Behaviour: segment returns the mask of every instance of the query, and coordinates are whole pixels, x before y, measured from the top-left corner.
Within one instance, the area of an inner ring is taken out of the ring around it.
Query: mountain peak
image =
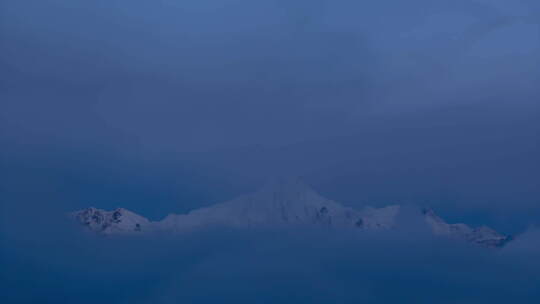
[[[92,207],[72,213],[71,216],[79,222],[92,230],[102,234],[125,233],[140,232],[149,227],[150,222],[145,218],[135,213],[123,208],[116,208],[115,210],[109,211],[99,209]]]
[[[271,180],[258,192],[241,196],[233,200],[194,210],[186,214],[171,214],[161,221],[153,222],[128,210],[120,208],[110,211],[90,208],[73,213],[73,218],[90,229],[101,234],[119,234],[149,232],[185,232],[204,227],[218,226],[244,228],[253,227],[315,226],[331,228],[367,230],[376,229],[396,229],[396,220],[401,209],[398,205],[376,208],[365,207],[358,209],[347,207],[321,196],[315,191],[300,177],[288,177]],[[448,224],[431,209],[423,208],[422,217],[434,234],[468,241],[486,247],[503,247],[511,238],[486,227],[474,228],[462,223]]]
[[[268,182],[258,191],[253,195],[260,198],[265,197],[267,198],[272,197],[274,201],[277,200],[302,201],[308,198],[312,200],[319,197],[318,193],[310,186],[306,183],[302,177],[283,177],[279,178],[273,179]]]

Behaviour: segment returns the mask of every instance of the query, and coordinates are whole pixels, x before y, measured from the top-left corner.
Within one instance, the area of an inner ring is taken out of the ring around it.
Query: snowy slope
[[[277,227],[291,225],[304,226],[308,225],[346,227],[354,227],[361,218],[361,214],[353,209],[344,207],[336,202],[327,199],[319,195],[299,179],[293,180],[280,180],[267,185],[258,192],[242,196],[227,202],[192,211],[186,215],[170,215],[159,224],[166,229],[181,230],[210,225],[224,225],[238,227],[266,226]]]
[[[484,226],[476,228],[472,228],[465,224],[461,223],[453,224],[449,224],[439,217],[430,209],[424,209],[423,211],[424,217],[435,235],[439,235],[461,239],[487,247],[502,247],[513,238],[503,235],[488,227]]]
[[[216,226],[234,227],[238,228],[261,227],[315,226],[320,227],[363,230],[392,229],[396,228],[396,220],[400,212],[400,207],[396,205],[383,208],[376,208],[366,207],[359,210],[347,207],[321,196],[299,178],[278,180],[267,185],[257,192],[241,196],[230,201],[191,211],[187,214],[171,214],[161,221],[151,222],[143,217],[124,209],[119,208],[113,211],[107,211],[91,208],[73,213],[73,217],[91,230],[103,234],[118,234],[152,232],[185,233],[201,228]],[[487,227],[472,228],[464,224],[448,224],[431,210],[423,210],[423,218],[435,235],[461,239],[487,247],[500,247],[510,239]]]
[[[130,211],[122,208],[118,208],[112,211],[107,211],[91,207],[77,212],[71,213],[71,216],[77,221],[91,230],[103,234],[134,233],[151,231],[154,227],[154,223],[152,223],[145,218]]]

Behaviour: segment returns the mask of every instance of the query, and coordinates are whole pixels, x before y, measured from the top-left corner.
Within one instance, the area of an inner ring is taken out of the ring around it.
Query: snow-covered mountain
[[[363,230],[390,229],[396,228],[397,218],[400,212],[400,206],[396,205],[380,208],[365,207],[359,210],[347,207],[321,196],[299,178],[278,180],[263,187],[260,191],[242,196],[227,202],[221,203],[205,208],[197,209],[185,214],[171,214],[161,221],[152,222],[141,216],[122,208],[111,211],[106,211],[94,208],[90,208],[72,213],[73,218],[93,231],[102,234],[128,234],[165,232],[170,233],[184,233],[211,226],[222,226],[239,228],[260,227],[314,226],[336,228]],[[422,217],[434,234],[453,238],[462,239],[486,247],[501,247],[511,238],[486,227],[472,228],[464,224],[448,224],[431,210],[423,209]]]
[[[488,227],[484,226],[476,228],[472,228],[465,224],[461,223],[449,224],[439,217],[431,209],[424,209],[422,212],[426,221],[429,225],[435,235],[438,235],[462,239],[487,247],[502,247],[508,242],[512,240],[512,236],[503,235]]]
[[[91,207],[83,210],[71,213],[71,217],[91,230],[103,234],[114,234],[129,233],[146,232],[151,231],[155,224],[155,222],[151,222],[145,218],[128,210],[121,208],[111,211],[107,211]]]

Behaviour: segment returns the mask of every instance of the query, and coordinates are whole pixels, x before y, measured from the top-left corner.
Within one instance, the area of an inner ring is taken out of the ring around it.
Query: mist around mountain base
[[[537,257],[540,251],[539,230],[532,228],[503,249],[491,250],[456,240],[434,237],[425,227],[409,224],[418,222],[413,207],[406,207],[398,221],[401,229],[360,233],[343,230],[330,230],[322,228],[257,229],[212,228],[179,236],[99,236],[80,229],[79,225],[66,220],[65,215],[43,210],[38,216],[29,214],[24,222],[19,215],[3,222],[1,233],[2,244],[1,269],[2,297],[9,303],[300,303],[505,303],[509,301],[520,303],[535,303],[540,298],[539,283],[540,262]]]

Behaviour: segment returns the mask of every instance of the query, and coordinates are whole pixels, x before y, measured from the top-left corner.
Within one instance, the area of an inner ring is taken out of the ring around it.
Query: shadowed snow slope
[[[149,232],[158,233],[183,233],[202,228],[217,226],[233,227],[237,228],[260,227],[268,228],[277,227],[297,226],[301,227],[314,226],[341,229],[371,230],[396,228],[396,220],[400,210],[400,206],[395,205],[377,209],[368,207],[357,210],[346,207],[334,201],[322,197],[310,187],[301,178],[281,179],[268,184],[259,191],[251,194],[244,195],[230,201],[213,205],[209,207],[194,210],[186,214],[170,214],[163,221],[151,222],[145,218],[127,210],[120,208],[113,211],[107,211],[91,208],[72,213],[73,217],[91,230],[103,234],[132,234]],[[486,247],[500,247],[510,240],[509,236],[502,235],[487,227],[472,228],[464,224],[448,224],[431,210],[425,209],[422,212],[425,222],[434,234],[453,238],[462,239]]]

